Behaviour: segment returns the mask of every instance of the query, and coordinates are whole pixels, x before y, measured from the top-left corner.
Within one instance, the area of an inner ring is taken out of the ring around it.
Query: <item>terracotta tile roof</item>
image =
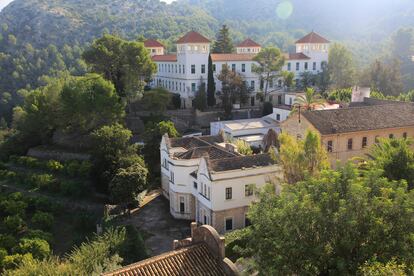
[[[287,59],[290,60],[307,60],[311,58],[302,53],[290,53],[288,54],[287,55]]]
[[[130,275],[151,276],[155,275],[176,276],[219,275],[226,275],[224,270],[217,259],[208,248],[205,243],[201,243],[195,245],[163,254],[122,268],[103,275],[108,276],[125,276]]]
[[[410,103],[403,104],[399,103],[394,104],[390,104],[356,107],[329,110],[311,111],[302,112],[302,114],[321,134],[326,135],[330,134],[343,133],[381,129],[395,128],[402,127],[414,126],[414,104]]]
[[[261,47],[261,45],[252,40],[253,39],[248,38],[246,39],[237,45],[237,47]]]
[[[182,153],[176,153],[174,156],[180,159],[195,159],[200,158],[207,154],[211,160],[217,159],[228,158],[232,157],[239,156],[239,154],[233,153],[220,148],[221,147],[213,146],[207,146],[205,147],[200,147],[191,149],[186,152]]]
[[[144,46],[148,48],[160,47],[165,48],[165,46],[156,40],[152,39],[147,39],[149,40],[144,41]]]
[[[210,43],[210,40],[203,36],[199,33],[194,31],[190,31],[182,37],[176,42],[177,44],[194,43]]]
[[[251,61],[257,55],[255,54],[211,54],[211,57],[213,62],[216,61]]]
[[[169,54],[171,55],[156,55],[152,57],[152,60],[155,61],[172,62],[176,62],[177,60],[177,56],[173,54]]]
[[[221,135],[217,135],[215,136],[204,136],[196,137],[198,136],[193,137],[173,138],[169,138],[169,146],[172,147],[181,147],[187,149],[187,150],[198,147],[212,146],[216,143],[221,143],[225,141]]]
[[[318,34],[312,31],[312,32],[302,38],[295,42],[297,43],[295,44],[300,43],[330,43],[330,41],[329,41]]]
[[[243,156],[228,158],[209,161],[208,165],[211,173],[216,172],[235,170],[238,170],[244,168],[262,167],[272,165],[277,162],[271,158],[270,154],[260,154],[248,156]]]

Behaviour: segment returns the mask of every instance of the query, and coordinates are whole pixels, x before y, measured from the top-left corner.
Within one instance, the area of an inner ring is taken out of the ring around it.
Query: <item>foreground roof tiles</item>
[[[148,48],[153,48],[160,47],[164,48],[164,45],[157,41],[158,40],[151,39],[147,39],[149,40],[144,41],[144,46]]]
[[[303,116],[323,135],[373,130],[414,126],[414,104],[410,103],[403,104],[399,103],[389,104],[347,108],[331,110],[311,111],[303,112]]]
[[[246,39],[236,46],[239,47],[261,47],[261,45],[252,40],[253,39],[248,38]]]
[[[150,276],[157,275],[164,276],[186,276],[209,275],[216,276],[227,275],[218,262],[216,257],[211,252],[208,248],[205,243],[201,243],[195,245],[163,254],[119,269],[104,275],[109,276],[125,276],[129,275]]]
[[[177,44],[196,43],[210,43],[210,40],[205,37],[199,33],[194,31],[190,31],[182,37],[177,41]]]
[[[298,43],[329,43],[331,42],[318,34],[312,31],[312,32],[295,42]]]

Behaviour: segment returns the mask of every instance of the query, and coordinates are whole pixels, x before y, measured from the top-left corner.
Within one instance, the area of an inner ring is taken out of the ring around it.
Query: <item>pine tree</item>
[[[232,40],[231,40],[228,27],[225,25],[223,25],[218,34],[217,37],[213,50],[214,53],[230,53],[232,52],[234,47],[233,46]]]
[[[215,105],[216,104],[215,93],[215,89],[216,89],[213,72],[213,67],[211,55],[209,55],[208,64],[208,70],[207,89],[207,103],[210,107]]]

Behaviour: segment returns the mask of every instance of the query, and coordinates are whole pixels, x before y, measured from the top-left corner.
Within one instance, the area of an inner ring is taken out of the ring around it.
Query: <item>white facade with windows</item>
[[[268,154],[262,154],[250,156],[243,156],[239,154],[226,144],[222,136],[210,136],[175,138],[170,138],[164,134],[160,147],[162,188],[164,196],[170,200],[170,212],[174,218],[194,220],[200,223],[212,225],[220,233],[244,227],[247,221],[245,217],[249,204],[256,199],[255,191],[267,183],[272,182],[282,175],[281,166],[275,163]]]
[[[166,88],[169,92],[180,94],[182,101],[182,108],[188,108],[192,106],[192,101],[201,83],[201,78],[206,84],[208,71],[208,57],[210,53],[210,41],[198,33],[194,32],[189,32],[177,41],[175,54],[159,55],[154,55],[153,59],[157,66],[157,72],[153,79],[152,85]],[[236,47],[236,53],[230,54],[211,54],[216,85],[216,91],[221,91],[221,84],[217,77],[220,73],[224,65],[227,64],[231,70],[235,71],[243,76],[247,85],[253,92],[250,104],[255,105],[254,95],[261,90],[261,85],[259,76],[252,71],[253,64],[257,63],[252,59],[261,50],[261,46],[248,39]],[[309,72],[316,74],[322,71],[324,64],[328,62],[329,41],[312,32],[308,35],[298,41],[296,45],[296,53],[286,54],[286,63],[283,68],[284,71],[292,71],[295,75],[295,79],[298,84],[302,73]],[[281,90],[285,87],[281,78],[269,83],[269,91]]]

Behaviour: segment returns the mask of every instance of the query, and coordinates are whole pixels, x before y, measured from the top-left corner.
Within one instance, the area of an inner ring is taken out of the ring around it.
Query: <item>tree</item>
[[[379,143],[375,144],[370,150],[369,156],[371,160],[370,163],[370,167],[377,168],[382,168],[384,176],[391,180],[406,180],[408,184],[409,189],[414,189],[414,151],[410,148],[412,141],[405,139],[382,139]]]
[[[126,205],[135,201],[136,201],[138,194],[145,190],[147,186],[147,180],[148,170],[140,164],[136,163],[126,168],[120,168],[117,172],[114,177],[111,181],[109,185],[109,191],[112,199],[116,204]]]
[[[377,261],[368,261],[363,265],[359,268],[359,275],[370,276],[383,276],[388,275],[399,276],[403,276],[407,275],[406,270],[407,272],[407,268],[405,264],[399,264],[394,260],[392,260],[384,264]]]
[[[209,55],[208,64],[208,70],[207,89],[207,103],[210,108],[216,104],[215,93],[216,88],[215,83],[213,71],[213,65],[211,55]]]
[[[280,149],[278,158],[284,169],[284,178],[287,183],[292,184],[304,180],[306,175],[317,176],[324,169],[328,168],[329,166],[327,154],[321,143],[320,138],[318,134],[310,131],[307,131],[304,141],[298,140],[291,136],[285,133],[279,134]]]
[[[310,88],[310,87],[315,85],[316,81],[317,75],[316,75],[311,72],[307,71],[302,73],[301,72],[300,79],[301,87],[303,87],[305,89]]]
[[[263,48],[260,53],[256,55],[253,59],[255,61],[259,64],[253,66],[252,70],[257,74],[265,81],[264,94],[265,100],[267,95],[269,82],[273,81],[277,77],[281,76],[281,69],[285,63],[285,59],[279,48],[271,47]]]
[[[380,262],[387,263],[395,258],[408,265],[414,262],[412,251],[414,241],[410,238],[414,232],[414,210],[412,206],[413,191],[407,192],[406,183],[391,181],[382,177],[379,169],[362,172],[348,164],[336,171],[328,170],[322,171],[320,177],[310,177],[293,185],[284,185],[279,196],[267,189],[260,194],[259,200],[250,207],[248,215],[252,223],[252,230],[250,246],[260,274],[265,275],[354,275],[364,263],[375,258]]]
[[[61,103],[62,107],[61,112],[62,116],[59,123],[62,128],[73,131],[82,132],[88,132],[106,124],[112,124],[121,121],[124,115],[124,106],[121,102],[111,82],[105,80],[100,76],[96,74],[90,74],[83,77],[76,77],[69,80],[64,84],[61,94]]]
[[[207,107],[207,100],[206,89],[206,85],[202,77],[201,77],[200,81],[200,85],[198,90],[195,96],[194,101],[194,108],[199,110],[201,111],[205,111]]]
[[[150,180],[153,181],[160,175],[160,145],[162,137],[165,134],[172,138],[180,136],[175,127],[173,122],[169,121],[162,121],[157,123],[153,122],[146,123],[145,129],[144,142],[145,145],[142,152],[143,152],[144,158],[148,166],[150,174]]]
[[[330,82],[334,88],[348,88],[354,86],[355,74],[355,67],[352,55],[343,45],[336,43],[330,47],[328,69]]]
[[[331,91],[328,95],[328,100],[333,101],[344,103],[348,103],[351,102],[352,98],[352,92],[353,88],[349,88],[345,89],[336,89]],[[372,98],[372,93],[371,96]]]
[[[231,39],[230,36],[228,27],[224,24],[217,35],[216,41],[213,48],[213,52],[216,53],[232,53],[233,51],[233,44]]]
[[[128,95],[131,98],[135,98],[137,94],[142,92],[143,86],[143,82],[149,80],[151,76],[156,70],[156,65],[153,63],[149,54],[143,43],[126,41],[116,36],[106,34],[101,38],[95,40],[89,48],[83,53],[82,57],[89,65],[93,72],[103,74],[105,79],[112,81],[119,96],[123,97]]]
[[[221,97],[222,103],[226,116],[230,117],[232,109],[234,104],[238,102],[241,104],[245,104],[251,92],[246,83],[241,75],[229,69],[228,65],[224,65],[220,73],[217,78],[221,81],[222,86]]]
[[[282,71],[283,82],[286,87],[288,90],[293,87],[295,86],[295,80],[294,82],[295,74],[292,72],[286,71]]]
[[[141,102],[145,110],[150,111],[156,113],[163,113],[167,108],[170,103],[172,98],[171,93],[166,90],[166,89],[158,87],[149,91],[144,92],[143,98],[142,98]]]
[[[390,63],[386,64],[378,60],[377,60],[362,74],[362,78],[365,78],[360,82],[365,86],[370,86],[372,90],[381,92],[383,95],[398,96],[403,90],[403,85],[402,78],[400,70],[400,63],[398,59],[393,59]]]
[[[317,86],[323,94],[327,91],[330,85],[330,77],[328,67],[328,63],[326,62],[322,62],[321,68],[321,72],[319,72],[316,76],[316,84]]]
[[[231,142],[236,146],[237,150],[237,152],[243,155],[252,155],[253,153],[253,151],[251,147],[246,141],[239,139],[235,139],[235,140]]]
[[[316,95],[315,90],[312,88],[307,88],[304,95],[301,95],[295,98],[294,105],[295,109],[300,108],[302,108],[306,110],[312,110],[314,109],[318,106],[323,106],[325,101],[318,96],[320,95]]]
[[[50,246],[49,245],[47,241],[38,238],[32,239],[22,238],[24,239],[21,239],[17,247],[12,250],[17,253],[24,254],[30,253],[35,258],[41,260],[49,256],[51,252]]]

